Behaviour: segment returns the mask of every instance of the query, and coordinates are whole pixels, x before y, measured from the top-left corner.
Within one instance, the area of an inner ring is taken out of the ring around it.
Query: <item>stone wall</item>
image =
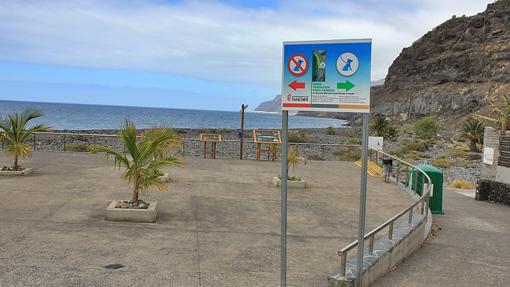
[[[494,202],[505,204],[510,206],[510,184],[495,181],[487,180],[483,180],[479,182],[477,189],[477,193],[479,197],[479,200],[488,200]]]
[[[483,147],[492,148],[494,149],[494,164],[492,165],[496,166],[498,163],[499,155],[499,151],[500,133],[497,129],[490,127],[485,127],[483,143]]]
[[[510,168],[510,134],[507,132],[504,136],[500,136],[499,151],[498,166],[507,167],[505,168]]]

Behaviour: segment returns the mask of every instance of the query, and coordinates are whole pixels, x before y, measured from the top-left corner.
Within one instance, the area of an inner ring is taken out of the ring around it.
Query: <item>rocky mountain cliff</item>
[[[486,96],[497,99],[500,94],[510,95],[510,0],[500,0],[487,6],[485,11],[473,16],[453,17],[427,33],[401,52],[391,65],[383,85],[373,86],[371,90],[371,102],[373,114],[379,114],[402,120],[428,115],[438,115],[454,119],[462,117],[473,112],[487,113],[484,100]],[[352,122],[359,118],[358,114],[299,112],[300,115],[320,116],[346,119]],[[275,108],[279,98],[271,101]]]
[[[258,105],[255,109],[255,111],[270,112],[280,112],[281,100],[281,95],[277,95],[273,100],[264,102]]]
[[[510,0],[501,0],[487,6],[486,11],[470,17],[454,17],[427,33],[409,47],[404,49],[390,67],[381,92],[381,96],[372,97],[373,113],[405,119],[430,114],[464,115],[481,109],[484,104],[483,98],[488,95],[493,97],[500,93],[510,93]]]

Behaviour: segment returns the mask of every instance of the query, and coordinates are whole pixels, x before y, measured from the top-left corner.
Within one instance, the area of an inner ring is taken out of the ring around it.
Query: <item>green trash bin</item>
[[[417,166],[417,167],[427,174],[430,178],[432,182],[433,186],[430,198],[429,205],[430,210],[434,214],[444,214],[442,206],[443,198],[443,172],[435,167],[430,165],[425,164],[421,164]],[[408,173],[407,178],[407,182],[409,187],[419,195],[421,196],[423,192],[423,186],[427,181],[425,177],[422,173],[415,170],[413,170]]]

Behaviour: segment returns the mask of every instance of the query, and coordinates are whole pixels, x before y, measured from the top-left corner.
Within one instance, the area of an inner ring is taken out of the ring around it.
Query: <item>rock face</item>
[[[478,110],[483,107],[485,95],[495,96],[499,93],[507,93],[510,89],[510,0],[501,0],[487,6],[486,11],[470,17],[454,17],[427,33],[409,47],[404,49],[390,67],[382,89],[382,96],[372,97],[373,111],[377,114],[397,117],[403,119],[431,114],[467,114]]]
[[[255,111],[270,112],[280,112],[281,100],[281,95],[277,95],[273,100],[264,102],[255,108]]]

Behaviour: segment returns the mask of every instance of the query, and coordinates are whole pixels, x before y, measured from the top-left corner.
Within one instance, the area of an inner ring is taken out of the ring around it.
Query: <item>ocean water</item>
[[[175,128],[217,128],[240,129],[240,112],[159,108],[91,105],[7,101],[0,101],[0,116],[3,117],[10,113],[19,112],[26,108],[33,108],[43,112],[45,116],[39,120],[58,130],[96,130],[117,129],[121,128],[126,118],[132,120],[138,128],[147,128],[162,124]],[[245,114],[245,129],[276,129],[281,128],[281,115],[268,113],[249,112]],[[345,125],[346,121],[335,119],[298,116],[289,116],[289,128],[312,128],[341,127]]]

